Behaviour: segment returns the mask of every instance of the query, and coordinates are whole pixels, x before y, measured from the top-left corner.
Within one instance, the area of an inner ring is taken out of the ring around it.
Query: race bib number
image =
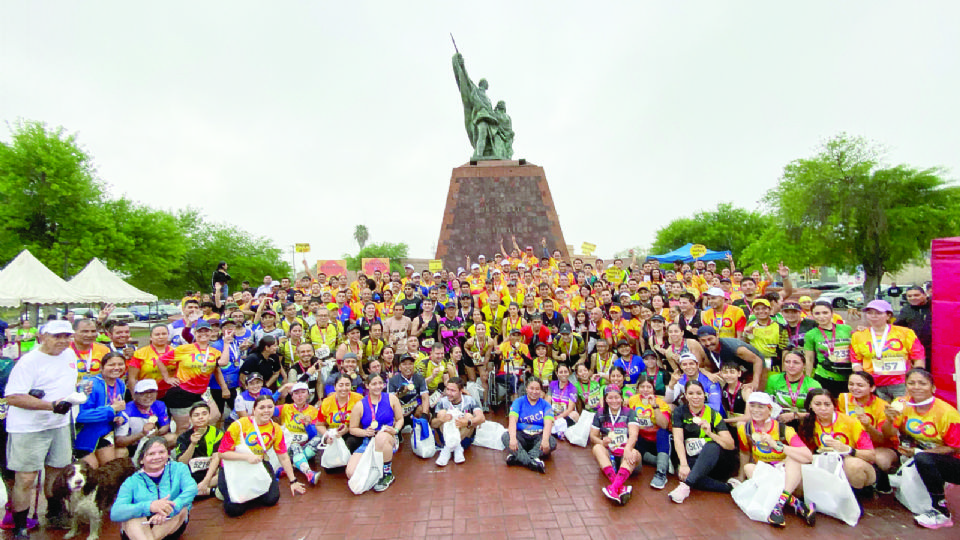
[[[408,416],[414,412],[418,405],[416,398],[407,402],[402,405],[402,409],[404,416]]]
[[[0,420],[4,420],[6,417],[8,409],[8,405],[6,399],[4,398],[0,400]]]
[[[566,403],[562,402],[555,401],[552,405],[552,408],[555,414],[561,414],[566,408]]]
[[[306,433],[289,433],[288,442],[293,443],[300,445],[305,443],[310,439]]]
[[[327,357],[330,356],[330,350],[328,346],[324,345],[317,350],[317,354],[318,358],[322,359]]]
[[[191,473],[195,473],[208,470],[209,468],[211,457],[197,457],[189,460],[188,465]]]
[[[849,348],[844,348],[840,349],[835,349],[832,355],[830,355],[830,359],[831,363],[838,364],[850,364],[850,359]]]
[[[435,341],[434,339],[424,339],[422,343],[422,348],[431,348]]]
[[[876,374],[881,375],[898,375],[906,373],[906,359],[901,357],[899,358],[885,358],[874,364]]]
[[[688,456],[694,456],[699,455],[706,443],[706,439],[700,438],[694,438],[690,439],[685,439],[685,445],[686,451]]]
[[[627,441],[628,435],[625,433],[611,432],[610,436],[611,440],[611,448],[619,448],[625,445]]]
[[[600,404],[601,400],[601,396],[596,394],[591,394],[588,398],[586,408],[593,409],[597,408]]]
[[[649,428],[654,426],[654,423],[652,419],[645,416],[643,417],[638,417],[637,420],[638,423],[641,428]]]
[[[441,391],[435,390],[429,397],[429,403],[431,407],[435,407],[439,402],[442,397]]]

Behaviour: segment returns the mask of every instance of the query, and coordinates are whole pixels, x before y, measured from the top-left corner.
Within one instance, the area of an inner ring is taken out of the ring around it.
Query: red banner
[[[369,277],[374,275],[375,271],[379,270],[383,274],[389,274],[389,258],[362,258],[362,268],[365,275]]]
[[[931,366],[938,397],[956,405],[958,398],[957,382],[953,379],[956,369],[956,359],[960,353],[960,334],[956,330],[960,324],[960,237],[933,239],[931,254],[933,286],[932,313],[932,337],[933,353]]]
[[[323,273],[328,276],[339,275],[345,276],[347,272],[345,260],[317,260],[317,269],[318,273]]]

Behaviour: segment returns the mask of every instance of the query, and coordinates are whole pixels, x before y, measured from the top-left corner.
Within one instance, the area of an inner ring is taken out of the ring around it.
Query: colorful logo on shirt
[[[256,452],[256,448],[260,448],[260,440],[255,431],[254,432],[247,434],[245,438],[245,443]],[[264,446],[268,449],[273,446],[273,435],[269,432],[261,432]],[[262,447],[260,451],[264,451]]]
[[[97,373],[101,370],[101,365],[100,360],[92,359],[88,366],[87,362],[82,360],[77,362],[77,368],[78,372],[83,373]]]
[[[845,445],[850,445],[850,441],[846,434],[842,433],[835,433],[831,434],[825,433],[821,433],[819,438],[820,446],[827,446],[824,439],[826,435],[830,435],[833,439]]]
[[[917,435],[929,438],[934,438],[938,435],[938,431],[935,425],[931,422],[924,422],[919,418],[911,418],[906,421],[905,426],[906,431],[912,435]]]

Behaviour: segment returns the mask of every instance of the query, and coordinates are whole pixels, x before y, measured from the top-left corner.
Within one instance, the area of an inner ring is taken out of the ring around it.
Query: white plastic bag
[[[444,423],[442,427],[442,434],[444,442],[444,447],[451,450],[457,448],[461,443],[461,437],[459,428],[456,425],[454,420],[451,420]]]
[[[861,511],[855,496],[843,469],[844,457],[834,451],[815,455],[812,463],[802,465],[802,481],[805,503],[812,508],[815,504],[816,511],[840,520],[851,526],[855,526],[861,515]]]
[[[371,489],[383,476],[383,455],[375,450],[375,442],[372,438],[368,443],[361,457],[353,474],[347,483],[353,493],[359,495]]]
[[[559,438],[565,438],[565,433],[568,427],[565,417],[561,419],[556,419],[553,424],[552,430],[552,434]]]
[[[896,486],[895,497],[902,504],[914,515],[922,514],[932,510],[932,500],[916,468],[915,461],[911,459],[902,465],[895,475],[891,477],[891,485]]]
[[[342,467],[346,466],[351,455],[347,446],[342,437],[336,437],[332,443],[328,444],[321,457],[321,467],[328,469]]]
[[[477,404],[482,406],[483,402],[483,396],[484,390],[482,386],[478,383],[474,381],[466,383],[466,391],[469,395],[473,397]]]
[[[422,418],[413,418],[413,432],[411,433],[412,443],[412,447],[414,454],[424,459],[431,459],[436,453],[437,449],[433,433],[427,420]]]
[[[572,444],[577,445],[582,447],[586,447],[589,441],[590,432],[595,418],[595,413],[588,411],[583,411],[575,425],[566,429],[565,434],[566,440]]]
[[[772,466],[765,462],[760,462],[756,464],[752,478],[748,479],[734,489],[731,494],[735,502],[750,519],[755,521],[766,522],[784,489],[785,483],[785,473],[782,465]]]
[[[242,503],[252,500],[268,492],[273,480],[271,475],[262,462],[252,464],[243,460],[222,460],[227,490],[232,503]],[[237,445],[235,451],[244,454],[254,454],[245,443]],[[241,429],[241,440],[245,440],[242,436]]]
[[[505,447],[502,441],[502,435],[508,430],[502,425],[493,421],[488,420],[479,425],[474,436],[473,446],[482,447],[502,451]]]

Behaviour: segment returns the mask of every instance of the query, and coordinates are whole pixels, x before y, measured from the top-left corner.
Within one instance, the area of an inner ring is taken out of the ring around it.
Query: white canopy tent
[[[155,295],[142,291],[127,283],[115,273],[111,271],[98,259],[94,257],[84,269],[70,280],[69,284],[76,293],[83,297],[84,301],[122,304],[135,303],[152,303],[158,300]]]
[[[22,304],[50,304],[81,303],[87,300],[76,293],[70,285],[50,270],[27,250],[23,250],[0,274],[0,305],[8,307],[17,307]]]

